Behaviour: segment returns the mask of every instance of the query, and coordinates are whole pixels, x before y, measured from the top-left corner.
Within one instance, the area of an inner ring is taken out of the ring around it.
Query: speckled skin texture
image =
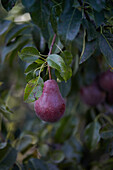
[[[95,84],[92,84],[88,86],[81,88],[80,94],[82,101],[86,104],[91,106],[95,106],[101,103],[105,100],[105,93],[99,89],[98,85],[94,83]]]
[[[41,119],[47,122],[55,122],[59,120],[63,115],[65,110],[65,102],[60,93],[59,88],[55,80],[47,80],[44,84],[43,92],[39,99],[35,102],[35,107],[34,105],[35,109],[36,115]]]
[[[101,74],[100,78],[99,79],[99,84],[102,89],[109,92],[109,91],[113,91],[113,72],[110,72],[109,70]]]

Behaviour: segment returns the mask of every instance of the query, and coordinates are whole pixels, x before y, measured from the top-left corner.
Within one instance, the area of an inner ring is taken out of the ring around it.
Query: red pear
[[[59,88],[55,80],[48,80],[46,81],[45,81],[42,95],[40,97],[37,101],[36,99],[35,106],[35,108],[36,114],[39,118],[47,122],[55,122],[59,120],[63,115],[65,110],[65,102],[61,95],[60,90],[59,92]]]
[[[100,87],[104,90],[110,92],[108,91],[113,91],[113,72],[112,72],[109,70],[105,72],[100,75],[99,82]]]
[[[84,103],[91,106],[95,106],[101,103],[105,100],[105,93],[99,89],[98,85],[95,83],[91,84],[91,85],[81,88],[80,93],[81,98]]]

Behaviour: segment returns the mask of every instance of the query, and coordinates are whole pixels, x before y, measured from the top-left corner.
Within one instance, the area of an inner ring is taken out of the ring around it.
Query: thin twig
[[[50,52],[49,50],[48,56],[51,54],[53,46],[55,42],[56,36],[56,35],[55,33],[50,47]],[[48,65],[49,78],[50,79],[52,79],[51,74],[50,66]]]

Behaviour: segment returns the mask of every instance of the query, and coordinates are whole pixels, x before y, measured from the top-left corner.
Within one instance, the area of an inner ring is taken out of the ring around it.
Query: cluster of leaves
[[[2,62],[4,61],[6,56],[10,53],[12,58],[17,54],[14,54],[18,51],[14,49],[18,47],[18,50],[27,44],[28,47],[28,39],[24,34],[27,28],[29,35],[31,31],[35,40],[34,47],[36,47],[40,40],[40,35],[36,36],[36,31],[43,35],[46,43],[48,43],[48,47],[50,47],[52,40],[52,35],[57,34],[57,39],[53,48],[52,54],[47,57],[48,53],[44,56],[39,52],[42,48],[39,48],[39,51],[29,45],[29,48],[27,47],[24,48],[19,55],[22,60],[29,63],[28,69],[24,72],[27,73],[27,81],[29,80],[27,87],[25,90],[25,98],[24,96],[26,102],[31,102],[40,97],[42,90],[40,87],[39,93],[40,95],[36,96],[34,88],[38,85],[38,86],[42,86],[38,81],[37,76],[40,77],[40,73],[43,71],[47,64],[56,70],[55,74],[57,78],[61,81],[67,81],[72,75],[72,71],[70,66],[72,62],[72,56],[79,54],[81,56],[78,59],[77,65],[82,63],[88,59],[95,51],[100,50],[104,56],[108,64],[113,68],[113,62],[112,58],[113,54],[112,45],[112,16],[113,10],[111,6],[112,2],[100,1],[98,6],[98,0],[94,3],[87,1],[82,2],[81,0],[77,1],[70,1],[70,2],[62,0],[61,2],[51,1],[50,2],[46,1],[42,2],[42,1],[36,2],[38,1],[27,1],[21,0],[25,11],[30,13],[33,24],[24,24],[13,26],[6,36],[7,37],[5,41],[7,45],[3,52],[2,58]],[[3,0],[2,4],[4,8],[8,11],[12,8],[16,1],[7,1],[6,6]],[[77,41],[81,42],[81,36],[83,38],[78,51],[78,47],[74,47],[76,43],[77,45]],[[32,31],[35,26],[35,31]],[[36,29],[35,23],[38,27]],[[65,47],[67,49],[62,51]],[[5,28],[6,24],[3,23]],[[17,40],[19,35],[19,40]],[[32,79],[33,77],[33,81],[30,81]],[[15,36],[16,38],[14,42]],[[21,38],[20,36],[21,32]],[[13,50],[13,56],[12,52]]]
[[[44,68],[47,67],[47,63],[52,68],[56,69],[56,76],[59,77],[60,80],[67,81],[72,75],[72,71],[70,65],[72,61],[72,57],[71,53],[65,50],[64,53],[62,50],[61,55],[62,56],[55,54],[51,54],[45,59],[36,48],[32,47],[26,47],[22,49],[21,53],[19,53],[19,57],[24,61],[29,62],[31,62],[27,68],[26,68],[25,72],[27,75],[27,80],[30,79],[31,79],[26,86],[25,91],[24,100],[27,102],[33,102],[39,98],[41,96],[43,88],[43,80],[40,76],[42,71],[44,71]],[[54,50],[56,50],[55,48]]]
[[[113,68],[113,17],[113,2],[110,0],[83,0],[60,0],[49,1],[43,0],[26,0],[17,1],[15,0],[1,0],[2,5],[8,12],[4,11],[2,7],[0,10],[4,17],[0,22],[0,38],[1,36],[0,48],[0,108],[0,169],[20,169],[24,170],[29,169],[39,169],[43,170],[60,169],[76,169],[80,170],[85,169],[112,169],[113,155],[113,146],[112,142],[113,138],[113,108],[107,104],[94,107],[87,106],[82,103],[79,95],[80,87],[90,84],[102,71],[107,69],[108,65]],[[59,81],[59,87],[63,97],[66,97],[66,109],[65,116],[58,123],[52,124],[47,124],[39,120],[35,115],[32,103],[27,105],[23,103],[23,89],[26,83],[23,72],[25,72],[27,84],[25,89],[24,100],[29,103],[39,98],[42,92],[43,86],[43,82],[48,79],[48,70],[47,63],[51,68],[52,77]],[[52,49],[52,53],[48,56],[54,34],[56,34],[56,39]],[[31,20],[22,20],[22,16],[30,14]],[[18,16],[21,18],[18,22]]]

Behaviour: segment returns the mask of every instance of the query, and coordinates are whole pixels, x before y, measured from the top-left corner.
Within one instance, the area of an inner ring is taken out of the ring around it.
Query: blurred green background
[[[83,170],[99,170],[103,168],[103,170],[113,170],[113,120],[112,122],[113,114],[113,105],[109,105],[107,101],[97,106],[87,106],[81,99],[80,94],[80,90],[82,87],[90,85],[101,73],[109,69],[109,66],[107,65],[99,48],[97,48],[91,58],[79,66],[79,57],[82,51],[83,39],[83,29],[81,28],[80,32],[74,40],[71,47],[71,51],[73,58],[71,66],[73,71],[72,78],[66,82],[62,81],[58,81],[60,91],[66,102],[66,110],[64,115],[61,120],[55,123],[47,123],[40,120],[36,115],[34,109],[34,103],[28,104],[24,102],[24,89],[27,82],[33,78],[33,73],[32,71],[27,74],[23,74],[29,63],[24,62],[18,57],[18,53],[23,47],[30,46],[37,48],[42,54],[47,55],[49,50],[48,42],[44,37],[39,27],[35,25],[30,16],[30,15],[19,0],[13,9],[7,12],[0,3],[0,170],[16,170],[20,169],[25,170]],[[48,75],[45,69],[41,76],[46,80],[48,79]],[[56,79],[54,68],[52,71],[52,77]],[[58,42],[58,45],[64,49],[65,47]],[[51,30],[49,33],[49,40],[52,36]]]

